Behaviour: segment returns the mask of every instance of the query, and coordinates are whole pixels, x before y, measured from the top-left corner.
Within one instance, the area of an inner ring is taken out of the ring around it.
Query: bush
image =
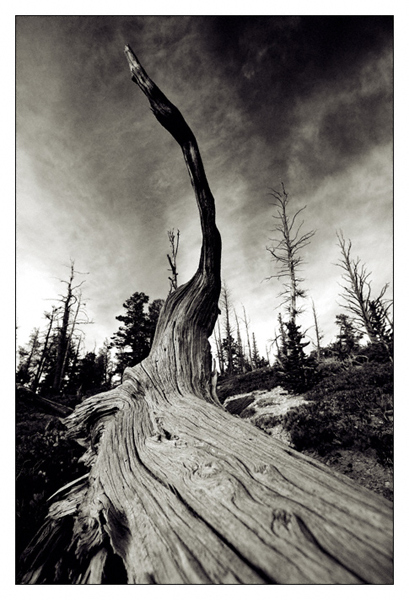
[[[363,451],[370,448],[375,449],[380,464],[387,465],[392,464],[393,443],[393,427],[391,419],[392,407],[393,372],[391,364],[369,363],[361,367],[353,367],[346,371],[342,371],[326,377],[312,390],[305,395],[305,399],[311,401],[307,404],[297,407],[288,412],[283,421],[283,426],[289,431],[293,445],[298,450],[314,449],[322,456],[335,449],[352,448]]]
[[[67,438],[65,428],[58,418],[39,413],[28,404],[20,402],[17,398],[16,425],[16,552],[18,557],[44,521],[48,508],[47,499],[62,486],[80,476],[85,472],[85,468],[78,464],[78,459],[83,453],[83,449],[76,443]]]
[[[217,387],[217,393],[219,400],[223,403],[226,398],[233,395],[245,393],[249,393],[256,390],[270,390],[279,385],[277,374],[275,369],[270,367],[265,367],[244,374],[228,377],[224,376],[219,378],[219,384]]]

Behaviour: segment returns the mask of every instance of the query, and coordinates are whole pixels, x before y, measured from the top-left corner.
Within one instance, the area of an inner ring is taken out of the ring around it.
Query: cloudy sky
[[[152,300],[168,294],[167,231],[175,227],[181,232],[178,266],[180,284],[190,279],[199,260],[200,236],[198,213],[180,147],[156,121],[141,90],[131,81],[123,45],[130,44],[150,76],[183,114],[197,138],[212,192],[216,200],[217,220],[223,241],[222,274],[239,315],[245,307],[262,354],[276,327],[281,283],[275,279],[265,280],[277,271],[268,253],[275,212],[269,191],[285,183],[292,213],[305,206],[303,232],[317,231],[304,253],[305,263],[302,275],[309,295],[302,320],[305,328],[313,326],[310,299],[314,300],[325,344],[336,336],[335,315],[339,313],[341,271],[338,267],[337,229],[353,242],[353,256],[359,256],[371,272],[374,292],[392,280],[392,87],[393,49],[392,18],[382,17],[17,17],[16,34],[17,160],[17,308],[18,344],[25,344],[32,328],[46,325],[42,315],[65,290],[59,279],[67,279],[69,261],[74,259],[79,282],[84,279],[83,291],[89,317],[95,322],[85,329],[87,349],[98,347],[117,330],[123,302],[137,291],[146,293]]]

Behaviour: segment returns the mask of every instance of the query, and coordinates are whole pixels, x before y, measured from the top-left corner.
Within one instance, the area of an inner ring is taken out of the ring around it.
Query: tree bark
[[[198,269],[192,279],[169,296],[160,315],[150,356],[124,373],[124,382],[118,388],[83,401],[65,421],[71,433],[87,448],[84,461],[89,467],[88,475],[58,491],[46,521],[23,558],[22,583],[385,583],[392,582],[392,534],[391,503],[361,488],[345,477],[332,474],[327,467],[288,448],[261,431],[223,410],[211,387],[211,354],[208,340],[219,312],[221,240],[216,226],[214,204],[194,136],[182,116],[147,75],[129,47],[125,50],[133,79],[147,96],[155,116],[180,144],[195,192],[201,220],[203,239]]]

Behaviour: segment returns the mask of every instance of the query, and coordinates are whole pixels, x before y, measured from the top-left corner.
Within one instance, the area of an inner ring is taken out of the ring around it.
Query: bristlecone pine
[[[196,197],[202,229],[202,246],[198,269],[191,280],[169,295],[160,316],[150,356],[125,372],[121,386],[84,401],[64,420],[70,432],[86,449],[84,460],[89,473],[55,493],[46,521],[24,554],[19,582],[30,584],[57,583],[196,583],[261,583],[295,584],[300,583],[392,583],[392,503],[362,488],[343,476],[335,475],[323,465],[296,452],[222,409],[211,383],[211,354],[208,340],[217,318],[220,283],[221,239],[216,227],[214,199],[209,188],[195,137],[182,116],[148,76],[129,46],[124,49],[134,81],[147,97],[158,121],[181,146]]]

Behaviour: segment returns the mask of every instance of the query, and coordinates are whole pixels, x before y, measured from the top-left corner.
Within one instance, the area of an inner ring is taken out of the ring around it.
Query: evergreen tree
[[[103,385],[110,389],[112,383],[112,379],[114,372],[113,363],[111,355],[111,346],[108,339],[105,339],[103,345],[99,351],[97,358],[97,360],[101,365],[103,376]]]
[[[311,387],[315,382],[316,366],[315,360],[311,357],[307,356],[304,349],[309,343],[304,341],[304,335],[301,331],[301,327],[296,325],[295,320],[291,319],[286,323],[281,323],[282,328],[285,328],[284,343],[280,349],[278,373],[282,379],[282,383],[291,391],[298,393],[302,393]]]
[[[252,361],[255,366],[255,368],[259,368],[260,363],[261,359],[259,354],[258,347],[256,341],[254,332],[252,332]]]
[[[148,320],[147,329],[149,340],[149,349],[152,345],[156,329],[156,325],[161,311],[164,304],[164,300],[160,299],[154,299],[150,305],[149,303],[148,312]]]
[[[104,367],[103,362],[99,360],[95,352],[89,352],[79,361],[78,372],[76,379],[76,385],[83,392],[98,390],[100,388],[104,386]]]
[[[355,328],[351,318],[344,314],[336,315],[336,325],[340,328],[334,346],[335,350],[339,359],[344,360],[350,358],[359,351],[360,347],[359,343],[363,335],[362,333]]]
[[[117,372],[122,372],[128,366],[132,366],[140,362],[148,356],[153,339],[160,310],[163,304],[163,300],[154,300],[149,306],[149,298],[145,293],[136,292],[122,305],[126,310],[126,314],[117,316],[115,318],[123,324],[112,338],[113,344],[117,350]]]
[[[260,356],[254,332],[252,334],[252,362],[254,366],[255,369],[264,368],[262,367],[268,366],[268,363],[264,357]]]
[[[225,336],[223,340],[222,345],[226,359],[225,361],[226,367],[227,374],[233,374],[235,367],[235,362],[237,351],[236,345],[233,335],[233,329],[231,323],[231,316],[232,308],[229,291],[225,285],[223,285],[221,292],[222,307],[224,316],[224,334]]]
[[[240,331],[239,322],[236,311],[234,311],[236,323],[237,339],[237,363],[239,373],[244,373],[246,370],[246,364],[243,346],[241,335]]]
[[[16,381],[21,384],[25,384],[29,385],[34,380],[36,367],[40,359],[40,352],[39,329],[35,328],[31,334],[27,347],[20,346],[18,350],[19,356],[19,362],[16,375]]]
[[[371,327],[377,339],[377,341],[373,344],[377,359],[393,361],[393,325],[389,317],[388,309],[379,297],[369,301],[369,307],[368,305]]]

